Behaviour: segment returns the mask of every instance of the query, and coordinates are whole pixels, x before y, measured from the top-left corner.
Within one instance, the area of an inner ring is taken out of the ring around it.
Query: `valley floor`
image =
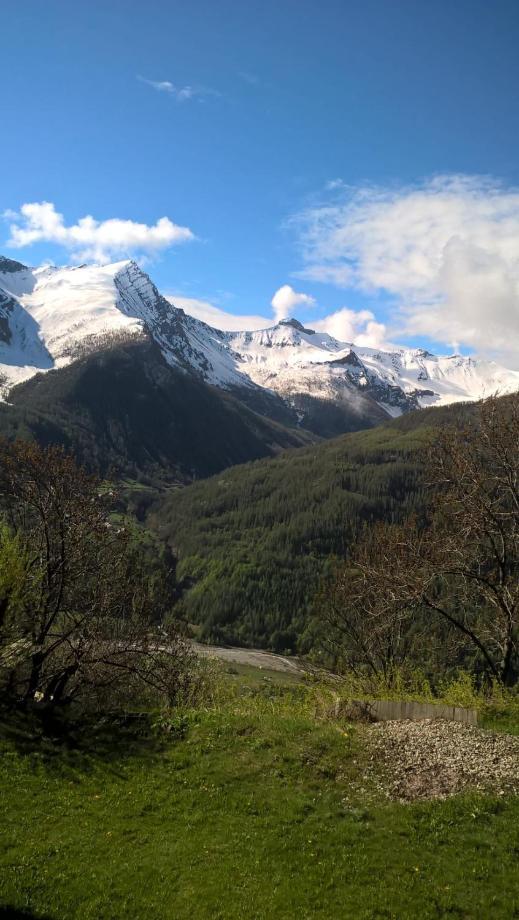
[[[287,918],[427,920],[440,917],[504,920],[519,915],[519,798],[509,794],[485,794],[468,790],[447,800],[406,803],[390,799],[382,765],[374,770],[365,729],[317,718],[317,693],[293,682],[253,681],[233,672],[234,693],[216,706],[178,714],[151,727],[148,719],[106,721],[67,744],[36,738],[29,727],[4,720],[2,727],[0,780],[0,916],[95,920],[149,920],[227,920]]]

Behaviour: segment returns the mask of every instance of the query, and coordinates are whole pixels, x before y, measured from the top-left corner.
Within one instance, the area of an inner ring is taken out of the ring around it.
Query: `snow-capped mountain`
[[[42,371],[65,366],[73,360],[104,345],[105,340],[149,334],[159,346],[168,363],[198,372],[205,380],[226,386],[245,381],[235,367],[226,342],[220,341],[217,333],[173,306],[160,294],[147,275],[131,260],[103,266],[55,267],[28,268],[16,262],[0,257],[0,372],[6,390]]]
[[[304,327],[294,318],[260,331],[224,332],[193,318],[162,296],[149,278],[132,260],[103,266],[29,268],[11,260],[0,258],[0,378],[5,399],[13,386],[41,372],[65,366],[80,357],[123,339],[151,336],[169,365],[184,370],[221,389],[241,392],[246,401],[262,394],[278,398],[292,411],[295,423],[311,429],[316,407],[326,405],[347,410],[348,416],[378,421],[420,407],[477,399],[496,392],[505,393],[519,389],[519,373],[505,369],[492,362],[456,355],[439,357],[421,349],[400,349],[390,352],[358,347]]]
[[[339,341],[327,334],[305,328],[294,319],[280,322],[276,327],[256,332],[227,334],[231,348],[240,355],[241,367],[255,383],[275,390],[288,398],[296,393],[307,393],[322,399],[343,399],[352,388],[371,397],[392,416],[408,409],[478,399],[490,394],[512,392],[519,388],[519,372],[509,371],[492,362],[457,355],[437,356],[423,349],[400,349],[390,352],[363,347]]]

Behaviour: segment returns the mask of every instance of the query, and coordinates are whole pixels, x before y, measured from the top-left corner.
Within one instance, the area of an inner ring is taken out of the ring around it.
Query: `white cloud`
[[[137,79],[149,86],[158,92],[162,92],[171,96],[178,102],[184,102],[196,97],[213,96],[220,96],[219,92],[213,89],[203,87],[187,85],[183,87],[179,87],[167,80],[161,81],[150,80],[139,75]]]
[[[256,315],[236,315],[223,310],[207,301],[194,298],[190,298],[180,295],[170,295],[167,299],[176,306],[181,308],[187,313],[215,328],[226,331],[244,331],[260,329],[264,329],[272,325],[273,319]]]
[[[303,270],[292,273],[294,277],[300,278],[306,280],[332,284],[338,287],[347,287],[353,282],[353,275],[351,270],[348,266],[319,264],[312,264]]]
[[[339,189],[344,189],[345,185],[344,181],[340,178],[337,178],[330,180],[326,183],[325,187],[327,191],[335,191]]]
[[[302,293],[297,293],[290,285],[286,284],[278,289],[273,296],[271,302],[274,312],[276,322],[290,317],[295,307],[300,306],[313,306],[315,302],[314,298],[309,295]]]
[[[237,73],[242,79],[250,85],[255,86],[260,85],[261,81],[259,77],[255,74],[248,71],[241,70]]]
[[[353,343],[359,346],[378,348],[388,348],[393,347],[386,343],[386,329],[385,325],[376,321],[373,313],[368,310],[355,311],[348,308],[343,308],[311,324],[316,330],[325,332],[342,342]]]
[[[343,308],[321,319],[308,321],[308,325],[315,330],[327,333],[343,342],[369,347],[390,347],[385,342],[385,325],[376,322],[373,313],[368,310],[355,311]],[[218,329],[228,331],[246,331],[264,329],[272,326],[278,320],[271,317],[256,315],[238,315],[230,313],[205,300],[171,294],[167,299],[176,306],[184,309],[186,313]]]
[[[165,92],[176,96],[176,89],[174,85],[169,81],[155,81],[151,80],[141,77],[137,78],[142,82],[143,82],[160,92]]]
[[[309,208],[292,218],[290,224],[297,232],[305,267],[297,276],[358,288],[367,293],[380,292],[390,295],[393,305],[392,324],[396,335],[422,335],[448,343],[458,343],[514,363],[519,363],[519,189],[507,188],[495,180],[483,177],[450,175],[438,177],[413,187],[395,188],[366,187],[345,189],[333,202],[323,202]]]
[[[60,245],[69,251],[73,260],[103,262],[115,257],[124,257],[130,254],[151,255],[177,244],[194,239],[194,235],[189,228],[176,225],[167,217],[162,217],[153,225],[115,218],[99,221],[89,215],[79,219],[76,224],[66,225],[62,214],[56,211],[52,202],[24,203],[17,214],[10,213],[3,216],[12,221],[7,245],[13,248],[22,248],[38,242],[46,242]]]

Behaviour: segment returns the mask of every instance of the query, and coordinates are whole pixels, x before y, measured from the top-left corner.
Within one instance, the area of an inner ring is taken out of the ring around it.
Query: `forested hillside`
[[[38,375],[11,390],[8,404],[0,403],[0,435],[33,439],[43,445],[60,444],[73,453],[80,464],[105,476],[135,479],[158,485],[210,475],[230,465],[275,454],[283,448],[302,445],[315,439],[311,434],[263,416],[227,392],[208,385],[194,375],[169,367],[153,340],[144,336],[136,340],[114,342],[108,336],[105,347],[97,341],[97,350],[62,368]]]
[[[148,523],[167,539],[179,559],[179,573],[184,585],[183,607],[190,622],[199,624],[202,638],[214,641],[263,646],[279,651],[306,651],[312,645],[315,626],[311,617],[321,579],[333,565],[334,556],[343,558],[362,526],[376,520],[400,521],[414,511],[419,514],[424,502],[424,471],[428,446],[437,428],[467,415],[470,405],[414,412],[379,428],[351,434],[308,448],[285,452],[275,459],[238,466],[160,498],[149,515]]]

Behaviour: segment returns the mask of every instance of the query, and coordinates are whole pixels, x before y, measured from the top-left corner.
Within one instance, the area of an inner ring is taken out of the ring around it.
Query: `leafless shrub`
[[[150,577],[143,555],[128,528],[111,520],[109,512],[113,495],[95,478],[77,467],[72,458],[56,447],[45,449],[22,441],[0,444],[0,493],[6,522],[0,532],[0,671],[5,692],[25,705],[52,709],[75,700],[114,698],[124,692],[127,700],[138,687],[173,702],[187,690],[194,654],[171,617],[159,633],[156,626],[168,612],[172,602],[171,573],[165,571]]]

